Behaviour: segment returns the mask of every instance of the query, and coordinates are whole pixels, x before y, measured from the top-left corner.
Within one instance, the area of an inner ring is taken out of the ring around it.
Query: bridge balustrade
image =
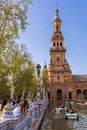
[[[40,105],[37,104],[37,102],[33,103],[32,102],[29,108],[29,111],[27,115],[28,116],[24,116],[20,115],[18,117],[14,118],[10,119],[12,118],[8,119],[1,119],[0,122],[0,130],[33,130],[33,127],[35,123],[39,120],[39,117],[41,117],[45,110],[47,106],[48,102],[46,101],[41,101]]]

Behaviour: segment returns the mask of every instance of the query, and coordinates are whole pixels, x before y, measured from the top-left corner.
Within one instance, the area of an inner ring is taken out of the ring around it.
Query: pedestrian
[[[7,103],[7,100],[3,100],[2,102],[1,109],[1,113],[4,107]]]

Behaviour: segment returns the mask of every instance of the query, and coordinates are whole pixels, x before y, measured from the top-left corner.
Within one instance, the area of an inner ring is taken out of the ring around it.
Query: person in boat
[[[63,115],[65,112],[65,105],[61,105],[60,107],[60,111]]]
[[[64,105],[61,105],[60,108],[64,108]]]
[[[60,108],[65,108],[65,105],[61,105]]]
[[[70,108],[65,111],[68,113],[76,113],[77,112],[74,108]]]

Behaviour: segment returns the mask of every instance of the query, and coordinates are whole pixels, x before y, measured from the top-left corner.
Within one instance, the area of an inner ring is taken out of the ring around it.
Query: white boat
[[[79,120],[79,116],[77,112],[74,112],[72,113],[67,112],[65,113],[66,119],[75,119]]]
[[[59,107],[54,109],[56,110],[54,111],[58,112],[63,113],[61,114],[65,113],[66,109],[66,107]]]

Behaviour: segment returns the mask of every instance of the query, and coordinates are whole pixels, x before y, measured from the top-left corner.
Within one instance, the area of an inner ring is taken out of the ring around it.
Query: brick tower
[[[67,83],[71,83],[72,81],[72,72],[68,63],[67,62],[66,57],[65,59],[66,48],[64,46],[64,38],[61,31],[61,19],[59,17],[58,13],[58,9],[56,9],[56,14],[53,21],[53,26],[54,28],[51,40],[50,56],[51,57],[50,59],[50,63],[48,67],[49,82],[49,86],[50,96],[51,100],[55,101],[60,100],[64,100],[62,99],[66,98],[65,87]]]

